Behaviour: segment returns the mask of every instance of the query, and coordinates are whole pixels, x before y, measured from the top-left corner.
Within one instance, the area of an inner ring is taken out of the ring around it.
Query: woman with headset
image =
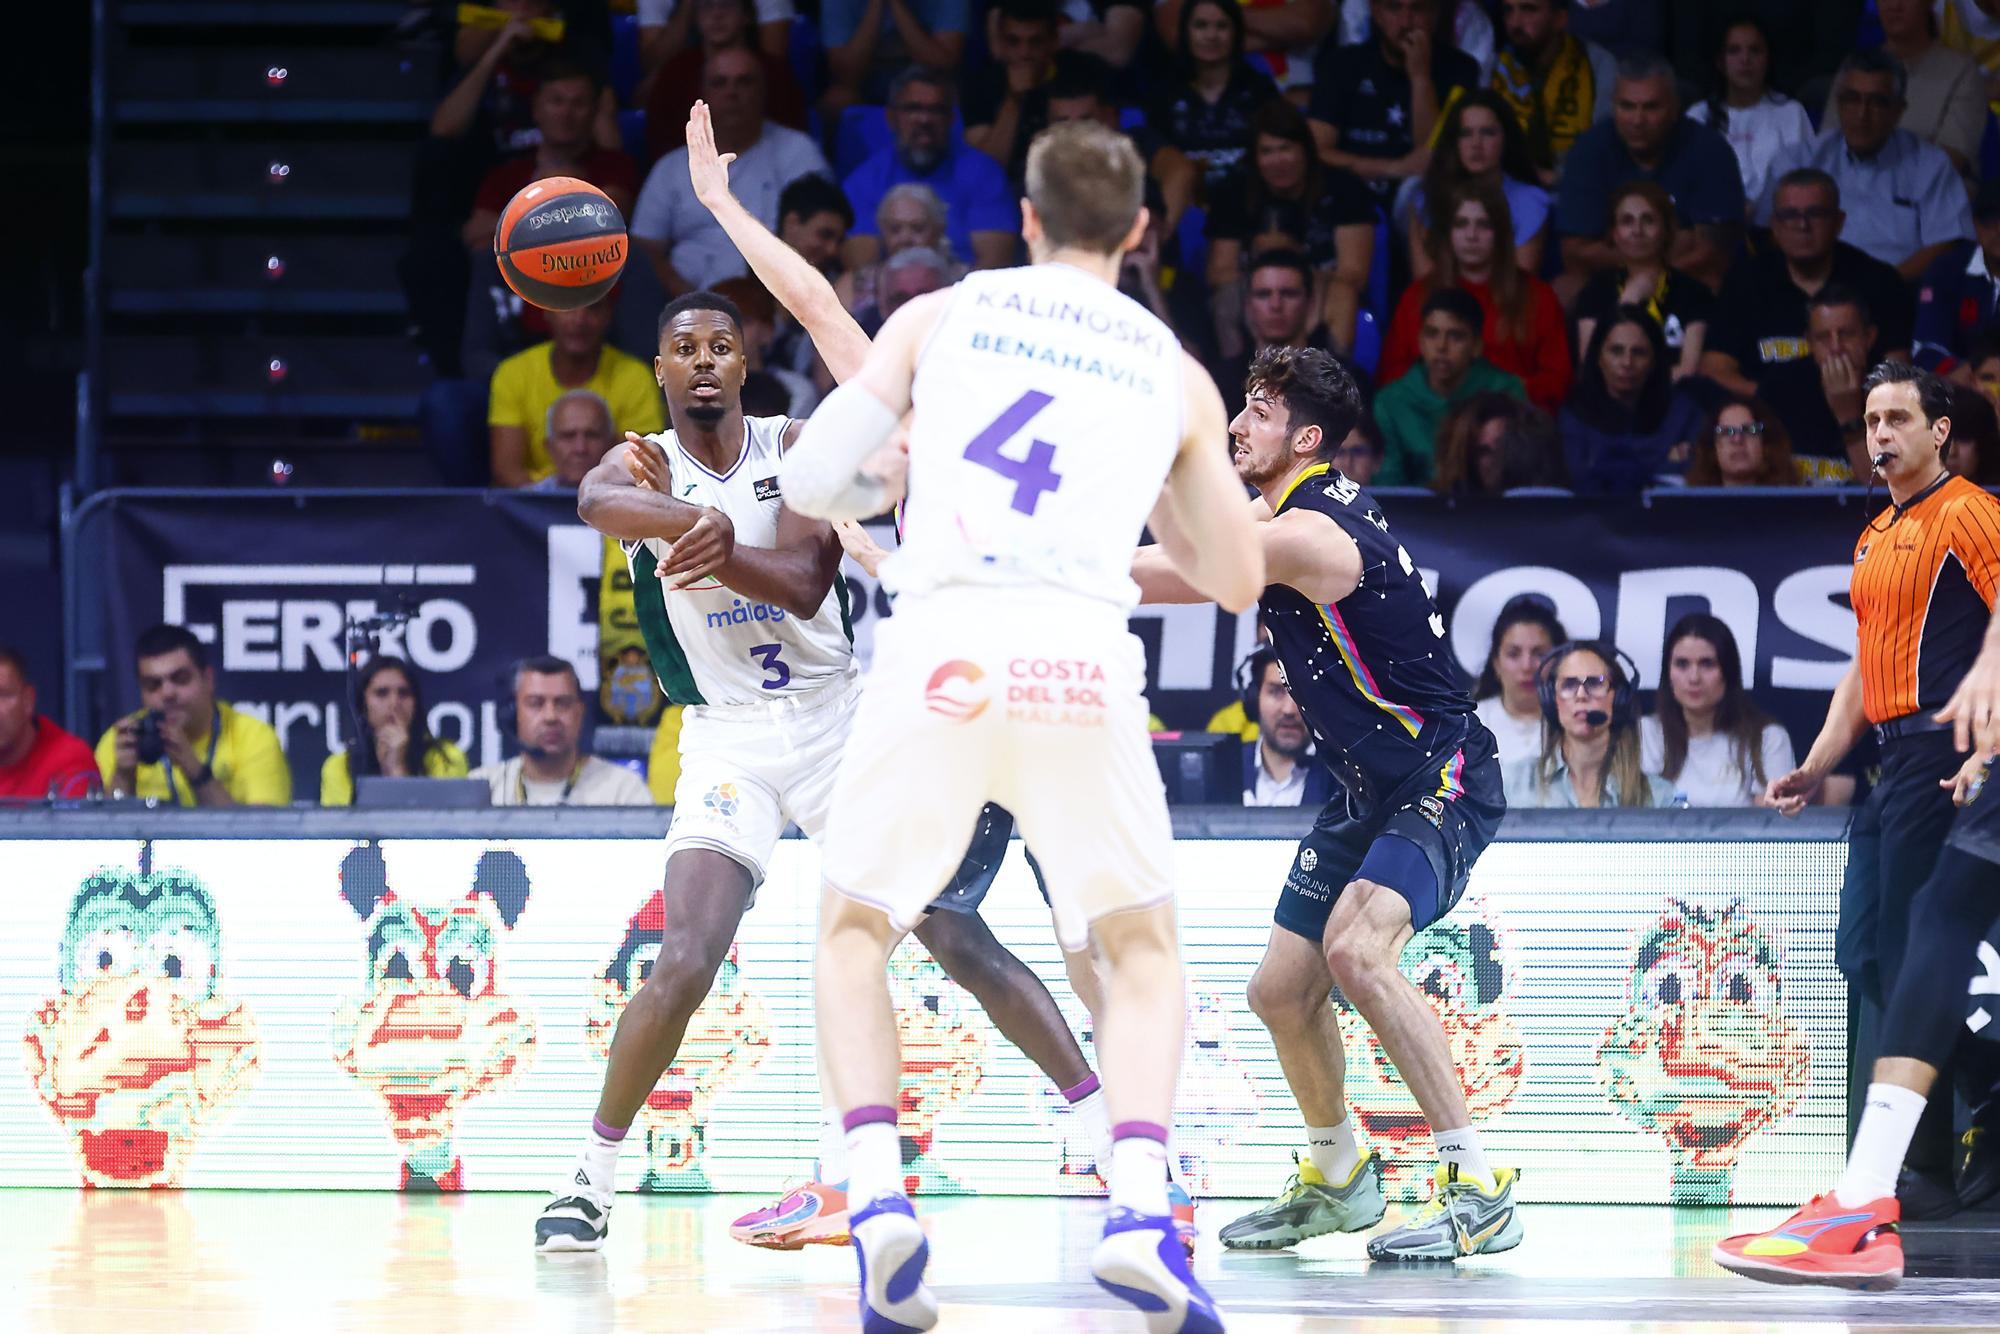
[[[1604,641],[1573,641],[1556,646],[1543,660],[1537,678],[1543,714],[1541,754],[1506,765],[1502,774],[1509,808],[1665,807],[1673,803],[1673,787],[1662,778],[1644,772],[1633,697],[1636,668],[1623,653]]]
[[[353,803],[355,778],[364,776],[462,778],[468,775],[468,760],[458,747],[428,732],[420,689],[413,671],[401,658],[377,654],[357,675],[352,704],[360,736],[356,745],[328,756],[321,771],[320,804],[328,806],[345,806]]]

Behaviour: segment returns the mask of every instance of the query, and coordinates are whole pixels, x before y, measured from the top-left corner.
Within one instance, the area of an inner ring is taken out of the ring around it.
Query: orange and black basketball
[[[506,284],[527,302],[547,310],[574,310],[593,304],[610,290],[621,274],[630,248],[624,219],[610,199],[594,185],[571,177],[550,177],[533,182],[517,193],[503,210],[495,233],[495,259]]]

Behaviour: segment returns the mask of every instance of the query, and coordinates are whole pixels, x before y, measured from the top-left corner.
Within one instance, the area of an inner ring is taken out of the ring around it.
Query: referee
[[[2000,500],[1943,470],[1942,455],[1950,433],[1947,390],[1938,377],[1904,363],[1882,363],[1864,381],[1866,446],[1889,490],[1892,506],[1867,524],[1856,544],[1850,594],[1858,622],[1858,654],[1834,694],[1823,730],[1799,768],[1772,781],[1768,795],[1785,814],[1794,814],[1868,726],[1872,725],[1882,756],[1882,779],[1852,823],[1842,915],[1873,906],[1877,1001],[1885,1005],[1880,1050],[1847,1169],[1837,1188],[1770,1232],[1730,1238],[1716,1247],[1717,1263],[1753,1277],[1887,1287],[1902,1274],[1898,1195],[1921,1187],[1900,1170],[1908,1153],[1911,1171],[1946,1174],[1940,1210],[1956,1208],[1948,1173],[1950,1091],[1926,1111],[1926,1097],[1963,1032],[1966,986],[1975,968],[1973,948],[2000,914],[2000,797],[1980,790],[1995,730],[1982,715],[1956,731],[1975,733],[1980,744],[1963,754],[1952,724],[1936,717],[1961,689],[1991,675],[2000,646],[2000,623],[1989,628],[2000,572]],[[1941,1118],[1944,1144],[1915,1142],[1921,1118]]]

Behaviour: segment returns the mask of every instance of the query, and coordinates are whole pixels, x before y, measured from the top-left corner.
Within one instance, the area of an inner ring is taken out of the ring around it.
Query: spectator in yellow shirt
[[[664,403],[652,370],[643,362],[606,344],[612,317],[612,298],[608,297],[583,310],[547,313],[551,342],[535,345],[502,361],[492,375],[488,410],[489,442],[493,485],[523,488],[556,472],[546,441],[549,409],[568,389],[591,389],[610,405],[618,437],[627,431],[652,434],[664,428]]]
[[[341,806],[352,805],[356,776],[463,778],[470,772],[467,758],[458,747],[429,733],[424,706],[415,674],[401,658],[379,654],[361,670],[355,685],[354,712],[359,721],[359,744],[329,755],[320,775],[320,805]]]
[[[136,670],[142,707],[105,731],[94,751],[108,793],[114,797],[152,798],[184,806],[287,805],[291,799],[292,777],[275,731],[265,723],[215,699],[215,676],[204,645],[182,626],[157,625],[141,633],[135,645]],[[161,755],[141,756],[141,718],[157,714]]]

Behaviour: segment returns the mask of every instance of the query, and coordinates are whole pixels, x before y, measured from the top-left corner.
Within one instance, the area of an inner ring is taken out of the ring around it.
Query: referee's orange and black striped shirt
[[[1977,655],[2000,584],[2000,500],[1963,478],[1953,477],[1885,526],[1881,515],[1858,538],[1849,593],[1858,621],[1858,652],[1866,717],[1872,724],[1943,706]]]

